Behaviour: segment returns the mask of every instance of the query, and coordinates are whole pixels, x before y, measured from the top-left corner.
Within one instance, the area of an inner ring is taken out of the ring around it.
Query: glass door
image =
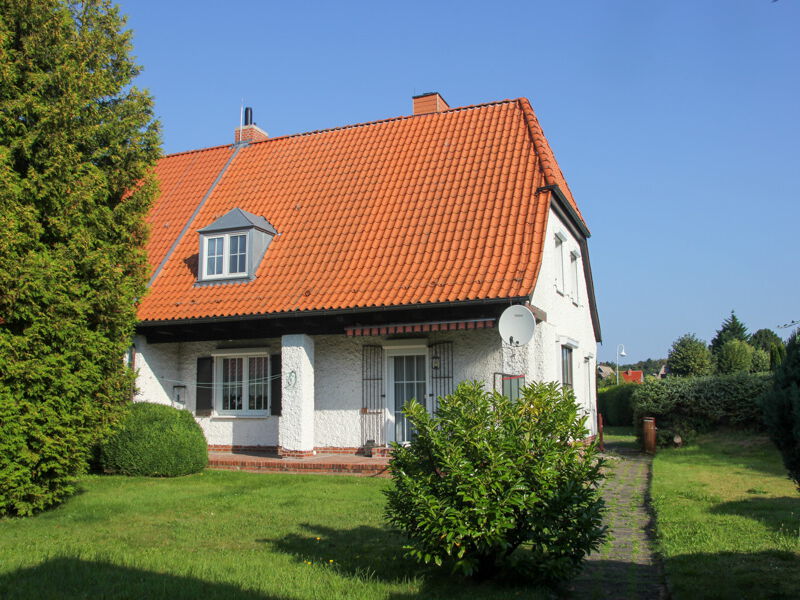
[[[402,413],[403,408],[411,399],[415,399],[428,409],[427,394],[426,354],[419,353],[408,355],[398,355],[390,357],[390,388],[393,397],[390,406],[394,423],[394,441],[400,442],[409,441],[414,434],[413,428]]]

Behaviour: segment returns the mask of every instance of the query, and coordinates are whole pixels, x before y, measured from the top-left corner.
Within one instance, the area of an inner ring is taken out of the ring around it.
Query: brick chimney
[[[235,139],[234,143],[246,143],[262,141],[268,139],[268,133],[260,128],[254,123],[252,117],[253,113],[251,107],[246,107],[244,114],[244,122],[243,126],[235,129]]]
[[[417,115],[444,111],[449,109],[450,107],[441,95],[437,92],[431,92],[412,97],[413,105],[413,114]]]

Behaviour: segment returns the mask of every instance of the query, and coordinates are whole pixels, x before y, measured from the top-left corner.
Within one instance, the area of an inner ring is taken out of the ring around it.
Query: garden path
[[[655,530],[652,511],[649,505],[649,492],[652,469],[652,457],[644,454],[624,443],[620,444],[609,443],[605,447],[610,469],[602,491],[608,507],[607,522],[611,535],[609,541],[589,557],[582,572],[570,585],[570,596],[574,598],[612,600],[667,599],[667,595],[661,561],[655,552],[654,539]]]

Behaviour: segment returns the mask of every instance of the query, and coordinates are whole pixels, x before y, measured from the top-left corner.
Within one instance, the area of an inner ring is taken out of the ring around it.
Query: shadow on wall
[[[261,594],[239,588],[233,585],[203,581],[195,578],[158,573],[102,562],[81,560],[76,558],[63,557],[52,559],[35,567],[20,569],[0,576],[0,597],[6,600],[56,598],[67,600],[98,598],[198,599],[277,600],[290,600],[283,597]]]

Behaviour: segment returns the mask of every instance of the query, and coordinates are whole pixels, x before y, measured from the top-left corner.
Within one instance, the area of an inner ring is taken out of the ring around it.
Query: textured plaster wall
[[[315,378],[315,343],[311,337],[303,334],[294,334],[282,336],[282,412],[279,425],[279,445],[286,450],[297,451],[313,451],[315,422],[314,412]]]
[[[531,303],[547,312],[547,322],[538,324],[535,342],[529,346],[534,373],[540,381],[561,381],[561,345],[573,341],[578,343],[573,350],[573,379],[576,398],[586,413],[590,415],[588,424],[592,433],[596,433],[596,390],[595,385],[597,345],[594,335],[582,262],[587,257],[581,256],[579,268],[579,285],[577,297],[571,288],[570,265],[570,252],[580,249],[577,241],[557,215],[551,210],[549,216],[545,238],[545,247],[542,265]],[[566,288],[563,294],[557,289],[557,268],[555,238],[559,231],[568,237],[564,244],[564,252],[566,272]]]
[[[136,351],[134,366],[137,372],[135,401],[145,401],[162,404],[172,405],[172,388],[180,378],[179,372],[180,352],[180,344],[170,344],[148,345],[144,336],[136,336],[134,340]]]
[[[362,347],[366,345],[383,345],[387,340],[382,337],[352,337],[330,335],[315,337],[315,400],[314,425],[315,447],[358,447],[364,442],[361,438],[362,374]],[[454,386],[461,381],[475,379],[485,382],[486,388],[492,390],[495,372],[502,372],[506,356],[500,350],[500,338],[496,329],[453,332],[438,332],[418,337],[426,345],[448,341],[453,342],[453,373]],[[525,351],[517,350],[509,360],[527,361]],[[386,384],[386,364],[384,364],[384,388]]]
[[[196,404],[196,362],[198,357],[209,356],[215,351],[225,348],[266,348],[272,353],[280,351],[280,340],[270,339],[245,340],[234,343],[206,342],[193,342],[169,344],[148,344],[143,336],[137,336],[135,342],[137,350],[137,391],[136,400],[172,404],[172,385],[185,385],[186,409],[194,413]],[[278,442],[278,417],[235,417],[216,415],[208,417],[195,417],[203,430],[208,443],[212,445],[263,446],[276,446]]]

